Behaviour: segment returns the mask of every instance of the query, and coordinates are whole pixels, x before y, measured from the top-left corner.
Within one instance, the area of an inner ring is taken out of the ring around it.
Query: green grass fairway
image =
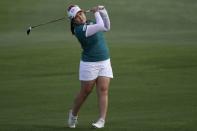
[[[101,131],[196,131],[197,115],[197,7],[197,0],[101,0],[97,1],[85,0],[60,0],[56,1],[52,0],[19,0],[15,1],[1,0],[0,3],[0,131],[68,131],[71,129],[66,128],[67,114],[75,95],[80,88],[80,84],[78,80],[78,68],[81,50],[78,42],[71,34],[69,24],[67,20],[44,26],[31,31],[30,37],[26,35],[26,27],[37,24],[50,20],[63,17],[66,6],[72,3],[78,4],[85,9],[98,4],[104,4],[109,11],[111,19],[111,31],[105,34],[110,49],[112,65],[114,73],[114,78],[111,83],[109,97],[110,98],[108,115],[106,127]],[[80,131],[91,131],[90,125],[97,118],[98,114],[96,93],[94,91],[83,106],[80,112],[78,127],[73,130]]]

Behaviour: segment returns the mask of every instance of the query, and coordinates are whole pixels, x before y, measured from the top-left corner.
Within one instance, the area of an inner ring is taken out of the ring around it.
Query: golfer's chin
[[[86,22],[86,20],[84,20],[80,22],[82,23],[80,24],[85,24]]]

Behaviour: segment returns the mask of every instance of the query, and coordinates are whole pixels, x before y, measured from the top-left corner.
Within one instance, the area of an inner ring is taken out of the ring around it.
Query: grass
[[[61,131],[70,130],[65,125],[67,114],[76,93],[79,89],[80,84],[78,80],[78,67],[81,49],[77,41],[69,32],[69,23],[66,21],[33,30],[31,35],[27,37],[24,30],[29,23],[35,24],[55,18],[59,17],[67,4],[76,3],[85,8],[102,3],[108,7],[111,18],[112,28],[106,35],[111,54],[111,58],[114,74],[114,78],[111,83],[109,96],[110,100],[108,116],[106,128],[101,130],[112,131],[126,130],[141,131],[184,131],[188,130],[192,131],[196,130],[197,98],[196,93],[197,79],[197,51],[196,36],[197,32],[196,19],[196,1],[192,0],[188,1],[184,0],[176,1],[165,0],[167,1],[141,0],[106,1],[92,2],[88,1],[82,2],[78,0],[72,1],[59,1],[55,2],[51,0],[45,1],[28,1],[20,0],[16,2],[1,1],[0,16],[0,101],[0,130],[5,131]],[[95,90],[81,109],[78,129],[73,130],[91,130],[90,123],[96,119],[98,114]],[[130,8],[124,8],[127,4]]]

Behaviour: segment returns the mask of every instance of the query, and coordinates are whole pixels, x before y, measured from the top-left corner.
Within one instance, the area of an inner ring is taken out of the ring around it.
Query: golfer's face
[[[75,17],[75,22],[78,24],[84,24],[86,21],[86,17],[83,11],[80,11],[80,13],[79,11]]]

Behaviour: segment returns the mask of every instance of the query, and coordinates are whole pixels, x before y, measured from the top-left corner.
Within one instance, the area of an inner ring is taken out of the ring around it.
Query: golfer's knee
[[[83,90],[85,96],[87,96],[92,92],[92,88],[90,87],[85,87]]]
[[[99,89],[102,94],[107,94],[108,92],[108,87],[106,86],[101,86]]]

